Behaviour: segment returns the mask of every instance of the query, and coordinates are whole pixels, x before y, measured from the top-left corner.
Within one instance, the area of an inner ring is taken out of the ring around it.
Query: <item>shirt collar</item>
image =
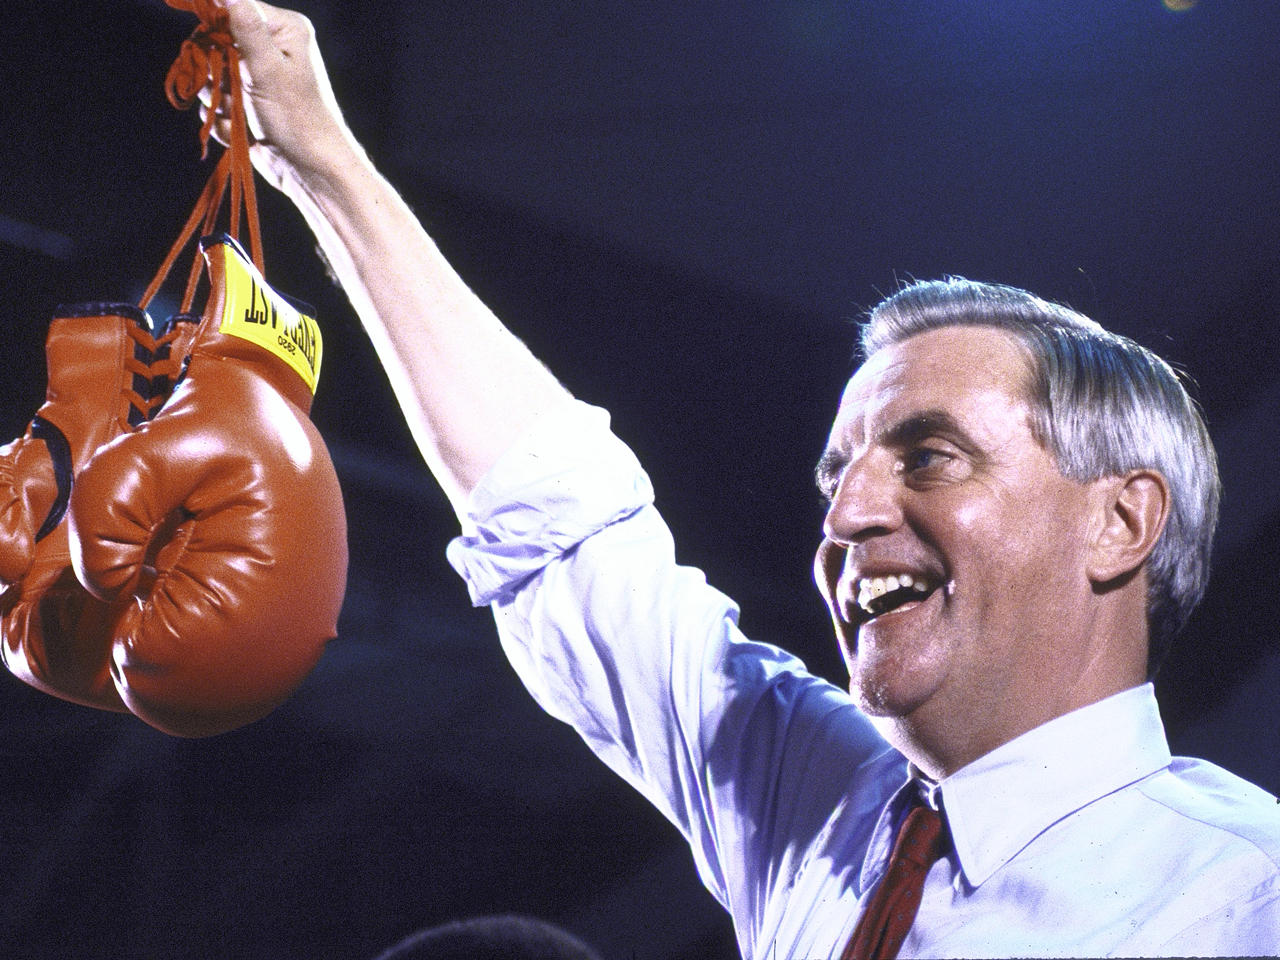
[[[1171,757],[1151,684],[1144,684],[1049,721],[987,754],[938,783],[959,864],[969,885],[979,886],[1051,825],[1098,799],[1170,765]]]

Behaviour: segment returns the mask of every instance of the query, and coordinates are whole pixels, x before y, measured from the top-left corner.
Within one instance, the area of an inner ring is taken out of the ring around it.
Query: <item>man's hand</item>
[[[325,169],[359,148],[345,125],[316,42],[313,27],[305,15],[254,0],[226,0],[230,30],[241,56],[241,76],[255,167],[269,183],[290,194],[294,185],[312,175],[324,175]],[[226,90],[216,91],[207,88],[200,94],[204,112],[216,108],[215,134],[224,145],[229,138],[230,97]]]

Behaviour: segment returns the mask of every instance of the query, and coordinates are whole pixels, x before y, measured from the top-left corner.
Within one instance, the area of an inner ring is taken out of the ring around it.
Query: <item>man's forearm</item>
[[[453,270],[403,200],[353,143],[333,155],[331,163],[286,187],[319,240],[322,249],[361,318],[386,369],[409,426],[428,463],[456,507],[497,458],[539,412],[569,396],[550,373],[494,315]]]

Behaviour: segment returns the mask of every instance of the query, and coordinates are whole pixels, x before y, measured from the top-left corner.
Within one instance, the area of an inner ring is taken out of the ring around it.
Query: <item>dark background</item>
[[[613,409],[616,427],[648,465],[683,557],[742,603],[747,633],[788,646],[837,683],[844,680],[808,570],[821,519],[810,471],[852,360],[853,320],[903,278],[961,275],[1016,284],[1071,304],[1159,351],[1195,378],[1220,450],[1227,492],[1211,590],[1158,684],[1174,750],[1208,757],[1270,789],[1280,790],[1280,655],[1276,652],[1280,348],[1277,332],[1280,102],[1280,8],[1271,0],[1206,0],[1180,14],[1153,0],[801,0],[493,3],[482,0],[298,0],[314,21],[350,123],[474,287],[580,396]],[[268,274],[276,286],[318,306],[327,348],[314,418],[331,444],[348,503],[352,564],[340,636],[293,700],[251,728],[203,741],[172,740],[133,720],[62,703],[0,676],[0,957],[367,959],[415,928],[466,914],[519,910],[567,925],[616,960],[715,960],[732,956],[732,936],[676,832],[591,757],[573,734],[535,709],[500,656],[488,612],[472,611],[442,552],[456,525],[413,448],[379,366],[344,297],[327,281],[301,219],[277,196],[263,196]],[[59,302],[137,299],[203,183],[193,116],[169,108],[162,77],[194,19],[155,0],[9,3],[0,16],[0,257],[4,436],[17,436],[43,397],[43,332]]]

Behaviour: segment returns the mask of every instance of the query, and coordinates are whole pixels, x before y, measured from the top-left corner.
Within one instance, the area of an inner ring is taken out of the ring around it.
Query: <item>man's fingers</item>
[[[216,116],[211,132],[215,140],[224,146],[228,146],[230,142],[230,122],[220,110]],[[211,108],[202,102],[199,112],[202,122],[207,120]]]
[[[265,13],[261,5],[254,0],[226,0],[229,30],[242,56],[248,63],[260,62],[273,53],[278,55]]]

